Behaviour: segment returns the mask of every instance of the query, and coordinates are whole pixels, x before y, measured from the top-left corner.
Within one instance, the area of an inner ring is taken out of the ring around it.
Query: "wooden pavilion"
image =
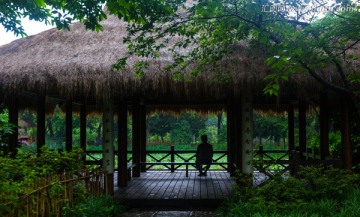
[[[268,112],[288,111],[288,132],[289,150],[295,149],[294,114],[298,111],[299,123],[299,150],[302,154],[306,149],[306,114],[312,106],[320,109],[320,117],[321,159],[325,159],[329,154],[329,115],[334,111],[341,111],[343,159],[343,168],[352,169],[352,153],[350,139],[350,113],[352,109],[352,100],[348,97],[334,92],[324,87],[308,75],[294,75],[282,84],[279,97],[264,95],[262,91],[265,86],[263,79],[267,71],[263,56],[245,44],[238,45],[238,51],[231,58],[223,60],[223,72],[215,72],[209,67],[206,72],[194,77],[187,72],[183,72],[185,78],[179,81],[172,79],[173,74],[161,70],[172,59],[164,50],[158,60],[149,60],[150,64],[141,78],[134,77],[134,63],[137,59],[132,57],[128,66],[122,71],[114,70],[112,66],[117,59],[127,54],[126,47],[121,40],[126,34],[126,25],[111,15],[102,24],[104,28],[103,32],[98,33],[85,30],[81,23],[71,24],[71,31],[53,29],[21,39],[0,47],[0,102],[9,109],[10,122],[18,125],[18,112],[22,109],[31,109],[37,112],[37,151],[45,144],[45,115],[51,112],[58,103],[66,103],[66,150],[72,150],[72,118],[74,112],[79,112],[81,125],[80,138],[81,148],[86,149],[86,117],[90,112],[103,113],[103,164],[110,182],[109,186],[113,185],[114,169],[114,135],[113,131],[114,117],[118,118],[119,127],[118,134],[118,186],[126,186],[127,161],[126,157],[127,145],[127,115],[129,111],[132,115],[133,145],[133,176],[140,176],[140,164],[145,158],[146,131],[145,126],[146,114],[155,110],[169,110],[178,111],[184,109],[200,111],[227,111],[228,121],[228,161],[235,164],[238,169],[246,173],[252,173],[252,166],[248,163],[252,158],[253,135],[252,114],[253,109]],[[14,150],[17,146],[18,136],[15,132],[10,141],[10,147]],[[332,82],[339,80],[334,76]],[[218,77],[222,75],[220,83]]]

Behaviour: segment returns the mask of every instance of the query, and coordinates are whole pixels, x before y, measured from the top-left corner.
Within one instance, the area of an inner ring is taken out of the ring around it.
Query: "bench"
[[[150,167],[146,168],[147,170],[153,166],[158,165],[166,166],[172,172],[181,166],[185,166],[186,173],[186,177],[188,177],[189,166],[194,166],[192,167],[196,168],[196,163],[194,162],[141,162],[140,165],[145,165]],[[219,165],[223,166],[224,165],[229,165],[227,166],[233,165],[229,162],[212,162],[211,165]],[[168,167],[169,166],[171,167]],[[175,167],[176,166],[178,167]]]

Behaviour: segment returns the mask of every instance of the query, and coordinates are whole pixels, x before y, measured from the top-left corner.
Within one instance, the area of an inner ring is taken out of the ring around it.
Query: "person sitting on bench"
[[[199,176],[206,176],[209,169],[211,165],[213,156],[213,148],[211,144],[207,143],[208,140],[207,135],[202,135],[201,138],[202,142],[199,146],[198,144],[196,155],[196,168],[198,169],[199,173],[198,177]],[[202,164],[206,164],[206,167],[204,172],[203,172]]]

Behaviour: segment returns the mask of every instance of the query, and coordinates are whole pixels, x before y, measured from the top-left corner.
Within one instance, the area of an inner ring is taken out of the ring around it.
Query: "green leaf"
[[[33,0],[36,5],[36,6],[41,7],[46,7],[45,1],[43,0]]]

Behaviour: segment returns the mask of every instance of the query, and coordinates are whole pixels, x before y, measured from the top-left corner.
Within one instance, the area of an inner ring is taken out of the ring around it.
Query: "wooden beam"
[[[127,139],[128,141],[127,134],[127,106],[125,102],[123,104],[119,104],[118,107],[118,185],[119,187],[123,187],[127,186],[128,177],[127,176]]]
[[[299,144],[300,158],[302,159],[304,158],[303,153],[307,152],[306,151],[306,103],[303,101],[299,101],[299,112],[298,116],[299,122]]]
[[[45,119],[45,102],[46,100],[45,95],[41,94],[39,94],[37,98],[37,141],[37,155],[40,155],[41,153],[41,147],[45,145],[45,136],[46,132]]]
[[[322,93],[320,96],[320,156],[321,160],[325,160],[328,155],[329,157],[329,127],[328,108],[327,94],[326,93]]]
[[[342,147],[343,153],[343,165],[344,169],[352,170],[352,155],[351,136],[350,128],[351,124],[349,110],[349,104],[348,99],[344,99],[341,112],[342,121],[341,122],[342,127],[341,130]]]
[[[85,103],[80,105],[80,147],[85,153],[86,151],[86,142],[87,144],[86,137],[86,124],[87,120],[86,119],[87,113],[86,109],[86,105]],[[86,155],[84,155],[83,159],[84,163],[86,159]]]
[[[294,106],[291,104],[289,104],[288,107],[288,147],[289,151],[290,151],[294,150],[295,146],[294,127]]]
[[[135,166],[131,169],[133,169],[133,176],[135,177],[139,177],[140,175],[140,171],[141,151],[141,138],[140,140],[141,134],[141,128],[140,101],[137,97],[136,99],[133,103],[132,110],[132,162]]]
[[[72,107],[72,101],[70,100],[69,99],[66,103],[66,118],[65,116],[66,128],[65,132],[66,134],[66,151],[68,152],[72,150],[72,145],[73,141],[72,134],[73,127],[72,120],[73,122]]]
[[[18,117],[19,119],[18,111],[19,113],[17,97],[14,97],[9,103],[9,123],[13,125],[14,126],[13,131],[9,137],[9,151],[14,158],[15,156],[17,151],[18,145]]]

